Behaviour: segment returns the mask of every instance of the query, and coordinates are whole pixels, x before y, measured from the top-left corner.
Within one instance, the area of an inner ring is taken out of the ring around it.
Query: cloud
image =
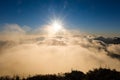
[[[15,24],[7,24],[4,26],[3,33],[6,34],[24,34],[25,32],[19,25]]]
[[[120,47],[120,44],[115,44],[117,45],[114,44],[112,44],[107,47],[108,55],[112,57],[112,58],[116,58],[116,59],[120,60],[120,49],[119,51]]]
[[[105,44],[104,47],[105,45],[104,49],[107,53],[107,55],[113,58],[120,60],[120,53],[119,55],[120,51],[119,49],[120,47],[120,38],[118,37],[109,38],[101,37],[96,37],[95,40],[97,40],[101,41]]]
[[[108,46],[107,49],[109,52],[120,55],[120,44],[115,44],[117,45],[112,44]]]
[[[22,75],[37,74],[56,73],[69,71],[72,69],[77,69],[85,72],[91,69],[99,67],[108,67],[114,69],[120,70],[119,66],[120,66],[119,56],[120,50],[119,38],[111,38],[99,37],[87,35],[82,35],[79,33],[72,32],[68,30],[64,30],[66,31],[65,33],[67,34],[62,34],[58,35],[50,36],[43,30],[42,35],[41,32],[41,28],[39,28],[37,32],[39,33],[35,34],[29,33],[26,32],[30,32],[25,29],[27,29],[31,30],[27,27],[27,28],[20,27],[19,25],[13,24],[7,25],[7,28],[6,28],[2,31],[6,33],[0,33],[0,75],[11,75],[18,74]]]

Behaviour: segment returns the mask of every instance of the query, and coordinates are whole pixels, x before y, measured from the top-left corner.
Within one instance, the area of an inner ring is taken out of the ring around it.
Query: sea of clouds
[[[118,37],[108,37],[100,36],[84,35],[75,30],[73,31],[68,30],[64,29],[64,31],[59,33],[50,35],[51,34],[49,33],[53,31],[48,31],[50,29],[46,29],[46,26],[41,27],[34,30],[27,26],[22,26],[22,27],[16,24],[6,24],[0,32],[0,75],[17,75],[15,74],[23,75],[42,74],[51,74],[71,71],[71,69],[80,70],[84,72],[85,72],[94,68],[104,67],[119,70],[120,72],[120,38]]]

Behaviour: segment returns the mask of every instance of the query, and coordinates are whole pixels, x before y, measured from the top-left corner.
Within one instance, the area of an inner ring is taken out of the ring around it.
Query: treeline
[[[60,74],[56,75],[49,75],[51,74],[47,75],[40,75],[30,76],[25,78],[21,78],[18,76],[11,77],[9,76],[2,76],[1,75],[0,80],[120,80],[120,72],[117,72],[119,71],[103,68],[98,68],[100,69],[96,69],[88,71],[86,74],[80,71],[74,70],[69,73]]]

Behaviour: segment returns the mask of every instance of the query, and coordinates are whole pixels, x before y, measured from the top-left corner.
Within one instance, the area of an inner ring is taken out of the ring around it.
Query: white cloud
[[[3,33],[6,34],[24,34],[25,32],[19,25],[15,24],[6,24],[4,27]]]
[[[109,52],[120,55],[120,44],[115,44],[117,45],[114,44],[112,44],[108,46],[107,49]]]

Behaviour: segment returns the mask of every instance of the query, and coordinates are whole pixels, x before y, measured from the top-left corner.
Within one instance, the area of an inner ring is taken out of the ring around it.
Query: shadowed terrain
[[[116,69],[111,70],[111,69],[104,68],[101,68],[97,69],[91,70],[86,73],[80,72],[82,71],[72,70],[71,72],[63,73],[53,74],[39,75],[41,74],[38,75],[30,76],[22,78],[18,76],[12,76],[14,77],[6,76],[2,76],[1,75],[0,80],[120,80],[120,72],[115,70]]]

